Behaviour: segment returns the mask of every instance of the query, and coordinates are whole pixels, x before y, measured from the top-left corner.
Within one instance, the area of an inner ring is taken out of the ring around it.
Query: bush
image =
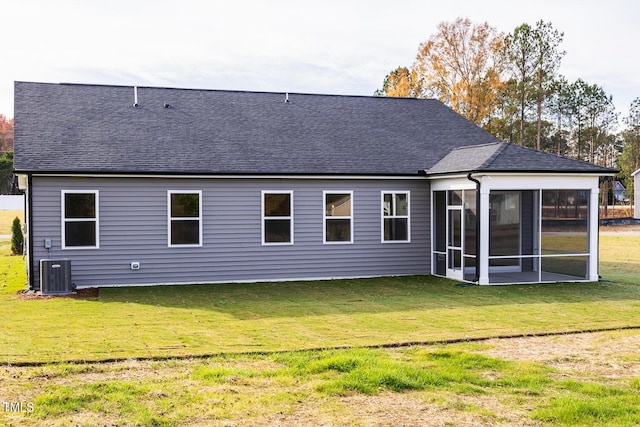
[[[22,232],[21,225],[19,218],[15,217],[12,224],[12,230],[11,249],[13,254],[18,255],[22,255],[23,251],[24,237]]]

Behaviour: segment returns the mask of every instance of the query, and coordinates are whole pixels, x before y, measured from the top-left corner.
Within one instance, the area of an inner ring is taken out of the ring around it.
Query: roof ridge
[[[403,100],[418,101],[441,102],[434,98],[393,97],[387,96],[364,95],[352,94],[324,93],[301,92],[282,90],[260,90],[226,89],[196,88],[164,86],[156,86],[143,84],[139,85],[135,84],[114,84],[92,83],[60,82],[44,82],[17,80],[13,84],[53,85],[58,86],[91,87],[96,88],[132,88],[158,90],[178,91],[199,92],[210,92],[240,94],[280,95],[292,95],[307,96],[330,97],[353,98],[376,99],[384,99]]]
[[[485,168],[490,166],[494,161],[507,147],[509,143],[502,141],[501,141],[494,143],[498,146],[492,155],[490,156],[481,164],[481,168]]]
[[[503,144],[503,142],[501,141],[495,141],[487,143],[470,145],[465,146],[455,147],[451,150],[451,152],[456,151],[458,151],[466,149],[475,149],[479,147],[483,147],[493,145]]]

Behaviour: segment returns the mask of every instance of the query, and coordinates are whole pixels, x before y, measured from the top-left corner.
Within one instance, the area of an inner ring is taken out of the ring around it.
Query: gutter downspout
[[[481,213],[480,204],[481,196],[480,192],[481,188],[481,182],[478,180],[472,177],[472,172],[467,174],[467,179],[475,183],[476,185],[476,240],[475,244],[476,248],[476,275],[472,281],[479,284],[480,274],[480,233],[481,229],[480,218]]]
[[[33,238],[32,225],[33,217],[32,210],[33,203],[32,192],[32,173],[27,173],[27,185],[26,194],[27,196],[25,202],[26,206],[26,210],[25,214],[27,237],[28,235],[27,244],[28,268],[27,267],[28,283],[29,290],[36,291],[37,289],[35,284],[34,270]]]

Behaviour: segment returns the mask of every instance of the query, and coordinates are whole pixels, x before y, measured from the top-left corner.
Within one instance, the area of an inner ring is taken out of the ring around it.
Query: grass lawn
[[[53,425],[271,425],[279,423],[286,425],[394,425],[410,414],[406,426],[422,419],[438,424],[487,424],[640,425],[640,333],[636,330],[609,332],[595,345],[610,347],[625,339],[632,350],[612,353],[603,364],[625,365],[623,374],[595,373],[591,368],[567,368],[559,362],[581,362],[580,354],[568,353],[552,363],[504,358],[509,349],[490,355],[499,344],[472,343],[398,348],[374,348],[382,345],[640,326],[640,236],[601,236],[602,282],[591,284],[561,284],[494,287],[458,287],[451,281],[430,277],[411,277],[325,282],[112,289],[102,291],[97,299],[54,298],[22,301],[15,292],[24,287],[24,265],[20,257],[0,256],[0,361],[5,365],[0,400],[32,403],[34,412],[0,412],[0,424],[39,425],[45,420]],[[213,355],[202,360],[175,357]],[[10,366],[45,362],[45,366]],[[122,360],[114,363],[93,363],[107,360]]]
[[[24,287],[24,266],[20,257],[2,257],[0,269],[6,277],[0,279],[0,310],[4,333],[0,335],[0,361],[13,364],[70,361],[89,361],[207,355],[234,352],[262,352],[435,341],[500,336],[640,326],[640,254],[632,248],[640,247],[640,236],[605,236],[602,240],[602,264],[604,281],[597,283],[574,283],[493,287],[457,287],[453,281],[431,277],[405,277],[342,281],[122,288],[101,290],[99,299],[54,298],[41,300],[20,300],[16,292]]]

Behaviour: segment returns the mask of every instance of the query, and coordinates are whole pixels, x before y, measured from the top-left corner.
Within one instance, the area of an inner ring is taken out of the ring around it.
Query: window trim
[[[287,246],[294,245],[294,192],[291,190],[274,190],[261,190],[261,244],[264,246]],[[266,229],[265,224],[268,219],[277,220],[289,220],[290,224],[290,242],[266,242]],[[265,195],[278,195],[285,194],[289,195],[290,207],[290,216],[265,216]]]
[[[342,191],[340,190],[324,190],[322,199],[323,225],[323,244],[327,244],[331,245],[336,244],[354,244],[354,201],[353,190]],[[350,198],[351,207],[349,216],[326,216],[326,195],[339,195],[341,194],[348,194]],[[327,241],[327,237],[326,230],[327,220],[333,220],[331,219],[340,220],[348,219],[350,222],[350,239],[347,241]]]
[[[167,190],[167,246],[170,248],[184,248],[203,247],[203,211],[202,207],[203,205],[202,190]],[[199,244],[174,244],[171,242],[172,230],[172,220],[182,220],[193,220],[197,219],[199,224]],[[199,217],[171,217],[171,196],[174,194],[197,194],[199,197]]]
[[[380,205],[381,223],[381,243],[387,244],[388,243],[392,244],[401,243],[411,243],[411,191],[407,190],[383,190],[381,193]],[[407,240],[385,240],[385,219],[403,219],[407,218]],[[397,214],[385,216],[384,209],[384,197],[388,194],[394,195],[403,194],[407,196],[407,215],[397,215]]]
[[[72,190],[61,190],[61,249],[66,250],[100,249],[99,205],[99,190],[74,189]],[[66,194],[94,194],[95,198],[95,218],[80,218],[66,219],[66,205],[65,198]],[[66,222],[95,222],[95,245],[87,246],[68,246],[66,243]]]

